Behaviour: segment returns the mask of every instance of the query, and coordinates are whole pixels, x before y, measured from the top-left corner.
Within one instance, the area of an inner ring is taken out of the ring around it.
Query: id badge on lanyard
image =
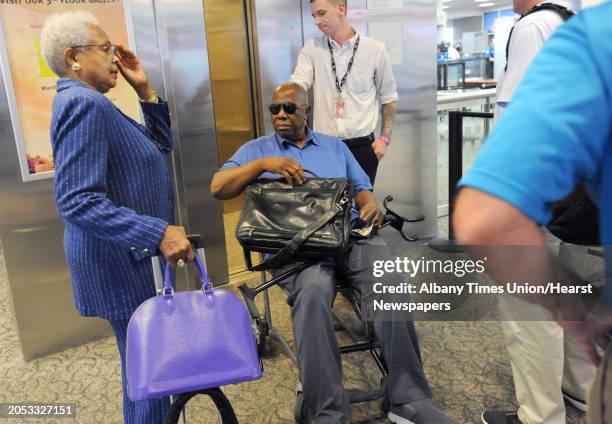
[[[335,111],[334,116],[335,119],[342,119],[346,117],[346,103],[344,97],[340,94],[338,94],[334,101],[334,106],[333,110]]]
[[[328,38],[328,46],[330,53],[332,71],[335,78],[335,83],[337,95],[333,101],[332,110],[335,119],[342,119],[346,117],[346,101],[342,94],[342,90],[346,82],[347,77],[352,67],[353,63],[360,41],[360,36],[358,36],[353,49],[352,56],[348,63],[346,72],[341,81],[338,80],[335,61],[333,55],[333,49]]]

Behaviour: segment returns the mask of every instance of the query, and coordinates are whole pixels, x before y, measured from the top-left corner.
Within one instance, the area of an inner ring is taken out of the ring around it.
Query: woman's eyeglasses
[[[101,50],[112,56],[114,56],[116,51],[116,45],[113,44],[109,42],[102,44],[94,44],[84,45],[70,46],[73,48],[83,48],[92,47],[96,46],[101,48]]]
[[[297,110],[299,108],[306,106],[306,105],[299,106],[294,103],[290,102],[286,102],[288,103],[273,103],[269,105],[269,109],[272,114],[275,115],[279,113],[281,109],[281,108],[288,114],[294,114]]]

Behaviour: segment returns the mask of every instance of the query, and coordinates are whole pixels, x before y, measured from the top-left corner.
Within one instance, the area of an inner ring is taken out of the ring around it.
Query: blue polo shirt
[[[277,134],[257,138],[242,145],[222,166],[221,170],[245,165],[255,160],[270,157],[288,157],[299,163],[305,169],[313,172],[321,178],[346,178],[351,182],[353,189],[353,196],[364,190],[371,190],[372,186],[369,179],[346,145],[339,138],[315,132],[307,128],[305,144],[300,148],[290,141],[284,139]],[[259,177],[266,179],[277,179],[283,177],[273,173],[265,172]],[[353,220],[357,212],[353,210]],[[306,178],[313,176],[306,173]]]
[[[303,168],[313,172],[322,178],[344,178],[349,179],[353,187],[353,195],[364,190],[371,190],[372,186],[367,176],[346,145],[340,139],[312,131],[307,128],[305,144],[300,148],[290,141],[284,139],[276,134],[257,138],[242,145],[224,164],[221,169],[226,169],[241,166],[258,159],[270,157],[288,157],[299,163]],[[265,172],[259,177],[266,179],[279,179],[281,175]],[[311,175],[307,173],[306,178]]]
[[[579,182],[585,182],[600,209],[601,244],[606,245],[606,261],[608,276],[608,299],[612,305],[612,282],[609,275],[612,270],[612,157],[612,73],[609,68],[612,61],[612,1],[599,6],[583,11],[557,30],[532,63],[513,97],[512,102],[489,137],[471,168],[459,185],[472,187],[502,199],[513,205],[536,223],[545,224],[551,218],[551,204],[565,197]]]

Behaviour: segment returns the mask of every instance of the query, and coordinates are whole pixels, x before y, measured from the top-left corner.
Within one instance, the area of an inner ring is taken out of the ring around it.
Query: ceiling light
[[[447,3],[453,1],[451,0],[442,0],[442,3]]]
[[[490,2],[490,0],[473,0],[478,3],[485,2]]]
[[[496,5],[494,4],[496,3],[489,2],[487,3],[481,3],[480,2],[479,7],[488,7]]]
[[[442,9],[445,10],[449,8],[449,6],[442,6]]]

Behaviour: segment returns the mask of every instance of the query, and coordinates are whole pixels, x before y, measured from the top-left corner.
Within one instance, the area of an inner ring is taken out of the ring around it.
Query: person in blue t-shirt
[[[493,61],[495,57],[494,50],[494,41],[491,37],[489,40],[489,44],[487,49],[485,52],[485,58],[490,59],[491,63]]]
[[[559,323],[576,338],[595,365],[601,363],[590,399],[590,423],[612,422],[612,407],[601,408],[601,402],[612,401],[612,373],[610,349],[602,356],[602,349],[607,349],[612,323],[609,310],[612,303],[612,250],[612,145],[612,74],[609,70],[612,62],[612,1],[600,6],[587,10],[573,18],[553,35],[534,61],[514,95],[510,106],[488,139],[472,167],[460,184],[461,189],[454,212],[453,224],[458,240],[465,245],[499,245],[544,246],[545,240],[540,227],[551,218],[551,204],[567,196],[577,184],[584,182],[600,209],[600,229],[607,271],[606,286],[596,299],[566,295],[539,299],[556,307]],[[511,266],[515,273],[532,273],[531,278],[537,281],[551,270],[529,257],[522,257],[530,266],[517,262]],[[587,300],[591,302],[586,310],[582,305]],[[536,275],[536,269],[543,272]]]
[[[377,234],[372,237],[356,241],[350,250],[338,259],[324,259],[279,283],[287,295],[292,314],[292,320],[304,400],[301,416],[305,423],[344,423],[348,421],[349,409],[348,394],[343,388],[340,354],[334,330],[332,310],[337,276],[359,290],[367,290],[368,282],[372,280],[372,262],[364,258],[390,258],[390,253],[382,237]],[[374,197],[369,179],[347,147],[340,139],[311,131],[305,124],[310,108],[305,90],[297,83],[285,83],[276,89],[269,107],[275,134],[258,138],[243,144],[215,175],[211,184],[211,192],[217,199],[226,200],[238,196],[248,184],[259,178],[276,178],[280,175],[291,185],[301,185],[305,179],[304,170],[308,169],[323,178],[346,178],[350,180],[359,217],[353,222],[380,223],[382,215]],[[432,396],[422,368],[417,338],[413,323],[400,320],[394,314],[395,319],[387,321],[375,320],[375,329],[380,339],[383,355],[390,368],[387,396],[391,405],[388,417],[395,423],[439,424],[452,423],[450,419],[427,400]]]

